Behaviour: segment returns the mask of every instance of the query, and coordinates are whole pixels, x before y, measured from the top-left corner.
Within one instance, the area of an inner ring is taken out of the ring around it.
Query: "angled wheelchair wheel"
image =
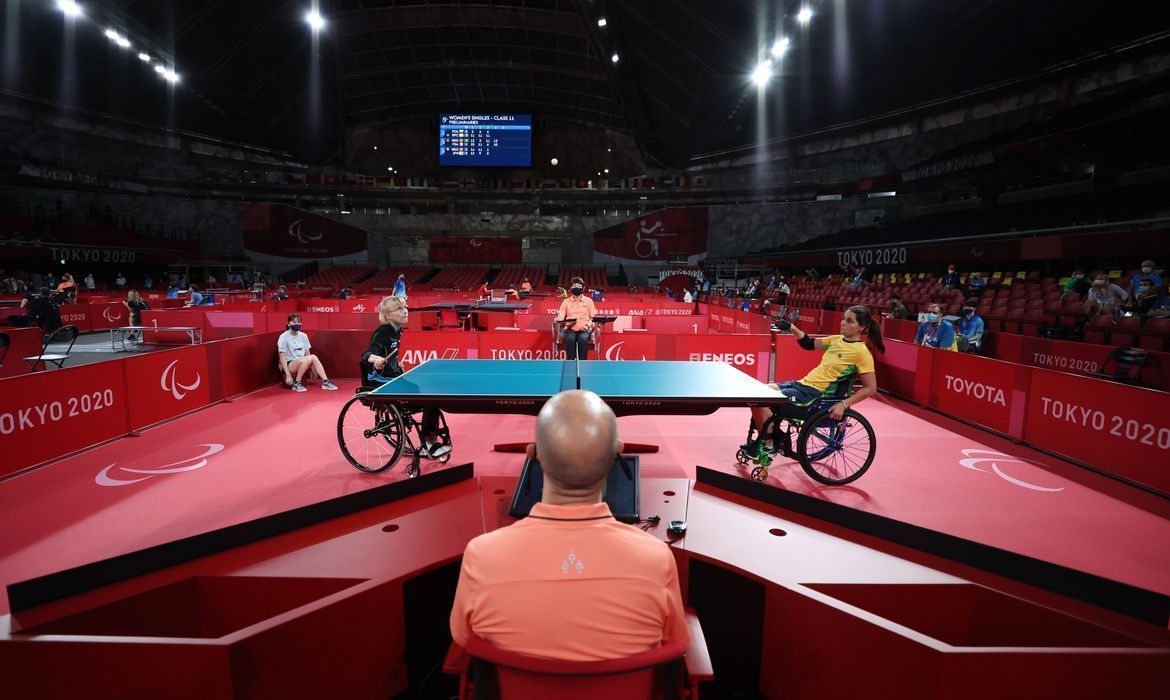
[[[769,471],[768,467],[764,466],[756,466],[751,472],[752,479],[761,482],[765,481],[767,479]]]
[[[869,469],[876,453],[876,437],[872,427],[862,415],[851,409],[846,409],[842,420],[838,421],[831,418],[827,408],[817,412],[804,422],[797,440],[796,453],[804,471],[812,478],[821,483],[831,485],[841,485],[850,483],[861,477]]]
[[[385,404],[369,405],[369,401],[363,401],[364,396],[359,394],[348,400],[338,417],[337,430],[338,442],[344,456],[355,468],[368,473],[378,473],[392,467],[402,454],[404,442],[404,426],[401,416],[395,407]]]
[[[744,450],[741,448],[736,450],[735,458],[738,463],[742,465],[746,465],[750,460],[750,458]]]

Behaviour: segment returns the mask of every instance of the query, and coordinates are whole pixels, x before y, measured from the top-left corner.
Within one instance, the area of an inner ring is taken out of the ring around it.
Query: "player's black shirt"
[[[361,376],[364,380],[369,373],[375,371],[368,359],[372,355],[387,357],[387,364],[379,373],[384,377],[388,379],[396,377],[404,373],[399,361],[399,352],[402,330],[396,329],[391,324],[381,324],[372,334],[369,345],[362,355],[360,363],[361,371]]]

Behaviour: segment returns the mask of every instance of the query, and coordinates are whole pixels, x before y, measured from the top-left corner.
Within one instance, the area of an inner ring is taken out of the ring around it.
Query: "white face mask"
[[[1146,266],[1142,266],[1141,270],[1143,274],[1150,274],[1152,271],[1152,267]]]

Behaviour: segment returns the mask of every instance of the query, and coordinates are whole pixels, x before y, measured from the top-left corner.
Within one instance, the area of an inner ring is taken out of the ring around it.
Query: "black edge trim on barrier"
[[[1152,591],[1009,551],[779,488],[769,486],[727,473],[697,466],[696,484],[704,484],[844,527],[865,534],[1075,599],[1165,628],[1170,618],[1170,597]]]
[[[466,463],[400,481],[230,526],[8,585],[7,590],[11,612],[15,613],[62,598],[275,536],[470,479],[474,476],[473,463]]]

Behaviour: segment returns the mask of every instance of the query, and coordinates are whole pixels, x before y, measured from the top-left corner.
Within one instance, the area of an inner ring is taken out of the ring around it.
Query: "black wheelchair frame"
[[[419,416],[424,409],[420,407],[411,407],[404,410],[391,403],[370,398],[369,394],[375,387],[363,386],[347,402],[338,417],[337,430],[338,441],[345,458],[358,470],[369,473],[380,473],[393,467],[404,453],[412,459],[406,470],[407,477],[413,478],[421,474],[420,449],[426,445]],[[440,411],[436,434],[439,443],[453,447],[445,416]],[[452,453],[449,451],[436,460],[441,463],[449,461]]]
[[[876,453],[876,437],[871,425],[861,414],[851,408],[846,408],[841,420],[832,419],[830,409],[848,396],[820,397],[805,407],[794,404],[775,409],[762,428],[757,429],[753,420],[749,425],[747,443],[757,442],[760,446],[756,454],[750,454],[740,447],[735,458],[741,465],[756,464],[750,473],[753,479],[761,482],[767,479],[774,456],[762,446],[770,435],[776,453],[798,460],[809,477],[821,483],[829,485],[844,485],[857,480],[869,469]]]

